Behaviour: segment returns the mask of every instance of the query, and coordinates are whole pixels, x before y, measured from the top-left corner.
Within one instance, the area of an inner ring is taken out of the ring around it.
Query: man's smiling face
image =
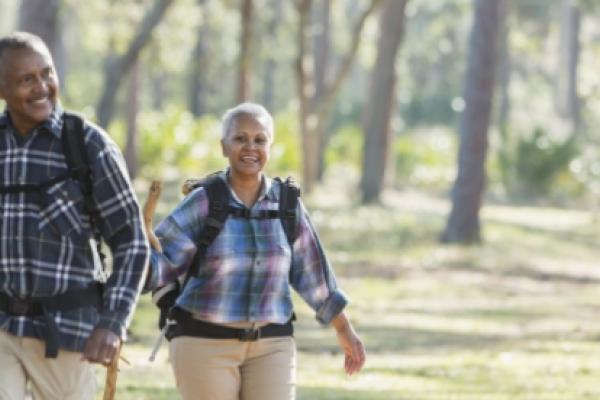
[[[59,85],[51,55],[44,49],[21,48],[17,49],[6,49],[0,58],[0,98],[5,99],[12,123],[21,134],[26,134],[34,128],[49,118],[57,102],[59,90]]]

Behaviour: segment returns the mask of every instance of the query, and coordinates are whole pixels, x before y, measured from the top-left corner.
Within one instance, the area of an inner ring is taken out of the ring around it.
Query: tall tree
[[[188,91],[188,108],[191,113],[196,116],[200,116],[206,112],[206,93],[207,89],[205,80],[207,67],[209,59],[208,54],[208,49],[211,33],[210,27],[208,23],[209,19],[209,8],[206,3],[206,0],[198,0],[198,4],[203,12],[202,24],[198,27],[198,32],[196,40],[196,44],[190,62],[190,66]]]
[[[263,79],[262,102],[265,107],[273,113],[275,110],[274,93],[275,79],[277,68],[276,55],[273,49],[275,46],[275,39],[277,36],[277,29],[282,18],[283,4],[283,0],[270,0],[269,4],[269,8],[272,13],[266,25],[265,40],[267,41],[266,58],[263,74]]]
[[[241,19],[240,46],[238,65],[237,102],[242,102],[248,100],[251,95],[250,79],[252,58],[253,26],[253,0],[241,0]]]
[[[555,97],[556,108],[559,114],[571,122],[573,133],[578,130],[580,123],[580,114],[579,99],[577,87],[577,81],[580,47],[580,40],[579,42],[581,13],[577,0],[563,0],[561,16],[561,27]]]
[[[510,0],[506,0],[501,4],[498,39],[498,85],[499,95],[498,114],[497,121],[501,132],[503,132],[507,126],[509,121],[511,104],[510,95],[510,84],[512,71],[510,47],[510,33],[508,21],[508,11]]]
[[[313,38],[315,86],[314,96],[311,102],[314,109],[317,105],[325,93],[331,59],[330,55],[331,51],[331,0],[317,0],[316,6],[313,9],[313,24],[314,40]],[[327,130],[326,128],[319,132],[318,161],[317,180],[321,181],[324,174],[325,166],[325,150],[327,146],[328,138]]]
[[[445,242],[473,243],[481,239],[479,214],[485,183],[485,162],[488,144],[488,132],[493,96],[495,67],[497,63],[497,53],[496,48],[501,4],[505,0],[474,0],[474,19],[469,39],[468,64],[464,82],[464,91],[465,109],[461,117],[460,128],[460,144],[458,158],[458,173],[452,193],[452,207],[446,228],[440,239]]]
[[[138,58],[141,51],[148,42],[154,29],[162,19],[173,0],[155,0],[154,4],[144,17],[126,51],[123,55],[110,57],[106,62],[105,75],[104,91],[98,104],[96,112],[99,126],[107,127],[113,116],[115,99],[120,84],[123,78],[130,70]]]
[[[396,93],[395,87],[397,79],[396,68],[397,53],[403,36],[406,0],[385,0],[381,9],[377,59],[371,74],[371,79],[368,99],[365,104],[363,127],[365,142],[363,150],[363,161],[362,176],[360,185],[363,203],[369,203],[378,202],[383,185],[386,165],[388,159],[390,136],[390,124],[395,103]]]
[[[138,144],[138,117],[140,106],[141,85],[140,84],[140,60],[136,60],[131,69],[129,75],[129,80],[127,90],[127,100],[126,109],[127,113],[126,117],[127,127],[126,142],[124,154],[125,161],[132,180],[137,176],[138,164],[137,154]]]
[[[55,60],[57,71],[60,78],[64,77],[64,70],[65,64],[62,56],[63,50],[62,37],[60,27],[60,6],[61,0],[22,0],[19,10],[19,21],[18,26],[20,30],[29,32],[37,35],[43,39],[52,53]]]
[[[300,108],[300,128],[302,136],[303,154],[303,187],[306,192],[310,192],[316,183],[318,174],[320,138],[327,126],[336,97],[343,82],[348,75],[360,43],[361,35],[367,17],[375,10],[382,0],[372,0],[369,5],[360,16],[353,29],[350,48],[342,59],[337,70],[326,84],[320,100],[315,102],[311,101],[315,94],[314,58],[309,49],[310,30],[309,26],[310,12],[312,5],[312,0],[298,0],[297,5],[299,19],[298,40],[298,56],[296,62],[296,77]]]

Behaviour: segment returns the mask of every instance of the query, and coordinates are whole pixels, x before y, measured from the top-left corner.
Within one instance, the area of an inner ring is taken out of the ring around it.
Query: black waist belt
[[[166,336],[169,340],[176,337],[183,336],[187,336],[218,339],[236,339],[242,341],[255,341],[261,338],[276,337],[293,336],[293,327],[291,318],[286,324],[278,324],[272,323],[259,328],[233,328],[195,319],[191,315],[190,313],[179,308],[174,308],[170,314],[170,318],[174,319],[176,323],[170,326],[167,332]]]
[[[89,286],[85,289],[69,291],[55,296],[42,297],[38,297],[27,299],[19,299],[0,292],[0,311],[12,316],[19,316],[36,317],[43,316],[46,324],[45,339],[46,347],[45,356],[48,358],[56,358],[58,354],[58,347],[59,335],[58,328],[55,323],[53,313],[61,311],[67,311],[79,308],[93,306],[100,310],[102,302],[102,292],[101,285],[94,283]]]

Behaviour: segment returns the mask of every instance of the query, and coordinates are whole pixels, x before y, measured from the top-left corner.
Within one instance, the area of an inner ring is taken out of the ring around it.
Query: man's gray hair
[[[0,39],[0,83],[2,83],[2,75],[5,60],[4,59],[6,51],[15,50],[28,49],[50,54],[48,47],[40,37],[31,33],[17,31],[1,38]]]
[[[1,38],[0,39],[0,59],[1,59],[5,51],[10,50],[26,49],[39,50],[43,50],[49,53],[48,47],[40,37],[31,33],[27,32],[22,32],[18,31],[10,34]]]
[[[263,123],[271,140],[274,138],[274,125],[272,116],[262,105],[254,103],[246,102],[238,105],[228,110],[223,114],[222,121],[222,139],[226,138],[234,127],[234,125],[238,118],[242,116],[250,116],[258,120]]]

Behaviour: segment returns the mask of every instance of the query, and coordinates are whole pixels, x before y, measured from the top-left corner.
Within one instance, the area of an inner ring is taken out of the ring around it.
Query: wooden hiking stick
[[[199,179],[188,179],[186,180],[185,180],[181,188],[182,194],[186,195],[190,193],[197,184],[203,180]]]
[[[152,247],[160,251],[162,251],[160,243],[153,231],[152,222],[156,206],[162,190],[162,183],[159,181],[152,181],[147,199],[143,207],[143,215],[147,237]],[[103,400],[114,400],[116,389],[117,378],[119,369],[118,366],[121,350],[121,346],[120,346],[115,356],[107,368],[105,387],[103,395]]]
[[[110,364],[108,365],[106,375],[105,386],[103,396],[103,400],[113,400],[116,392],[116,387],[118,371],[118,364],[120,356],[121,344]]]
[[[147,199],[143,207],[143,216],[145,224],[146,233],[149,241],[152,247],[158,251],[162,252],[162,248],[158,239],[155,235],[153,229],[153,220],[155,209],[162,191],[162,182],[158,181],[152,181]]]

